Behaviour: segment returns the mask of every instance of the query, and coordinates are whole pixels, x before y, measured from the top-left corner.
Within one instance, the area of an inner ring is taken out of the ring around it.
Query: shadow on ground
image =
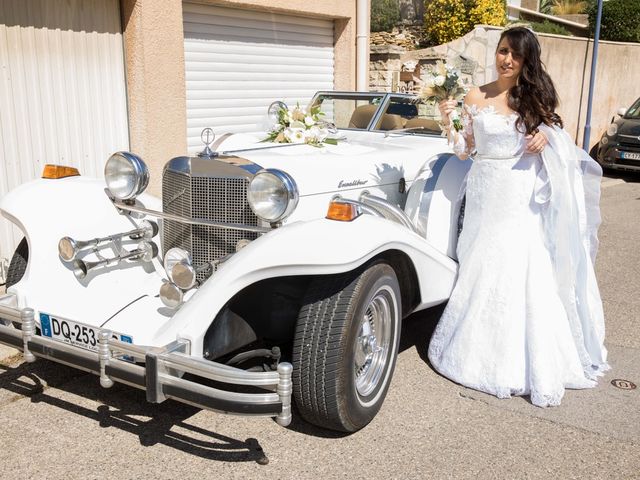
[[[402,334],[400,341],[399,351],[402,352],[411,348],[415,347],[418,354],[425,363],[429,364],[427,354],[428,350],[428,346],[438,321],[444,309],[445,304],[415,313],[403,320]]]
[[[640,182],[640,172],[634,172],[621,170],[605,169],[603,172],[603,177],[613,179],[621,179],[628,183],[636,183]]]
[[[118,383],[106,391],[97,385],[99,377],[41,359],[32,364],[25,363],[15,366],[0,365],[0,389],[28,397],[35,403],[44,403],[98,422],[102,428],[117,428],[137,436],[141,445],[150,446],[161,444],[206,459],[229,462],[256,462],[262,464],[269,462],[258,440],[250,437],[244,441],[219,434],[190,424],[186,420],[200,411],[198,408],[168,400],[160,404],[147,404],[144,392]],[[45,385],[101,403],[96,409],[88,408],[48,394]]]

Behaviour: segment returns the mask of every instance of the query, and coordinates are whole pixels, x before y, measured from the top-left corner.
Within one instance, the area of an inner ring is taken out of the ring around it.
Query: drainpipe
[[[368,91],[368,74],[369,54],[368,50],[369,38],[369,23],[370,9],[369,0],[357,0],[356,9],[356,59],[357,63],[356,68],[356,89],[359,91]]]
[[[591,120],[593,97],[594,84],[595,84],[596,69],[601,22],[603,0],[598,0],[598,6],[594,38],[594,42],[592,56],[591,69],[586,116],[583,143],[583,149],[587,152],[589,152],[589,148],[591,128]]]

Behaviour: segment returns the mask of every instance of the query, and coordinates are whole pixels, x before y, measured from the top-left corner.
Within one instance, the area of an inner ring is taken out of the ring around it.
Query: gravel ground
[[[640,233],[640,177],[607,178],[603,184],[601,246],[597,267],[607,321],[607,344],[613,369],[593,391],[568,391],[561,407],[546,409],[534,407],[524,398],[502,400],[461,387],[436,374],[426,362],[426,348],[440,309],[417,314],[405,321],[401,351],[389,394],[377,419],[360,432],[347,436],[317,429],[296,418],[287,430],[270,419],[224,416],[168,401],[160,405],[146,405],[143,392],[118,384],[110,390],[100,389],[97,377],[41,360],[32,365],[20,364],[16,357],[7,356],[0,363],[0,412],[2,440],[0,451],[0,478],[90,479],[95,478],[193,478],[203,476],[227,478],[555,478],[640,478],[640,389],[626,391],[612,387],[611,380],[619,377],[640,384],[640,298],[637,285],[640,257],[636,246]]]

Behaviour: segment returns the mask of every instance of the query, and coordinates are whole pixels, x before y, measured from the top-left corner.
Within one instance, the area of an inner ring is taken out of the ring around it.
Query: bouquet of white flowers
[[[270,130],[267,137],[262,141],[266,142],[269,141],[277,143],[305,143],[314,146],[321,147],[323,143],[337,145],[337,140],[333,138],[328,138],[332,125],[320,118],[325,114],[320,111],[320,106],[313,106],[308,111],[298,105],[293,108],[281,108],[277,110],[277,120]]]
[[[462,82],[459,71],[453,67],[441,61],[437,61],[435,65],[428,66],[426,78],[424,85],[419,95],[422,100],[439,102],[446,99],[460,100],[466,94],[467,90]],[[454,112],[449,116],[456,131],[460,131],[463,127],[458,112]]]

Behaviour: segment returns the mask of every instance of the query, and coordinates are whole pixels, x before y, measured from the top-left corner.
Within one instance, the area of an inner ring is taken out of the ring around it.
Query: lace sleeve
[[[455,154],[462,160],[466,159],[474,153],[475,149],[475,141],[473,133],[473,118],[469,107],[465,104],[463,107],[461,116],[462,130],[456,131],[452,124],[450,125],[448,135],[449,144],[452,148]]]

